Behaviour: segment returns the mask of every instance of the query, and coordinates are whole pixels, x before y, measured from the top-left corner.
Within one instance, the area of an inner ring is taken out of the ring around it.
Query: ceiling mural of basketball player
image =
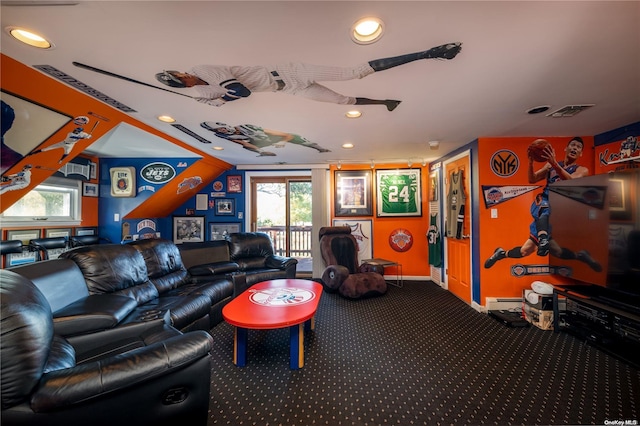
[[[589,169],[576,163],[582,155],[585,141],[580,137],[573,137],[564,149],[565,155],[563,160],[558,161],[553,146],[545,140],[539,139],[533,142],[528,149],[528,171],[529,183],[535,183],[546,179],[546,184],[542,193],[537,194],[530,208],[530,212],[533,218],[529,228],[530,234],[528,238],[522,245],[508,250],[498,247],[490,257],[484,263],[484,268],[490,268],[498,261],[507,258],[520,258],[528,256],[536,252],[538,256],[545,256],[550,252],[556,257],[569,260],[574,259],[584,262],[597,272],[602,270],[600,263],[593,259],[587,250],[583,250],[576,252],[560,246],[551,236],[549,225],[549,215],[550,211],[549,198],[549,184],[561,180],[573,179],[589,175]],[[534,170],[534,161],[545,163],[539,170]]]
[[[201,96],[194,98],[199,102],[218,107],[230,102],[249,97],[254,92],[280,92],[307,98],[315,101],[346,105],[384,105],[388,111],[393,111],[402,101],[389,99],[375,99],[342,95],[318,83],[321,82],[360,79],[372,74],[422,59],[438,59],[451,60],[461,51],[462,42],[453,42],[418,52],[392,57],[374,60],[352,67],[342,67],[315,65],[296,62],[285,63],[272,66],[244,66],[198,65],[185,72],[172,70],[156,73],[156,79],[165,85],[176,88],[195,88]]]
[[[330,152],[330,150],[323,148],[317,144],[308,140],[305,138],[296,134],[267,129],[251,124],[245,124],[233,126],[220,122],[212,122],[208,121],[201,123],[202,127],[213,132],[219,137],[241,145],[246,149],[257,153],[261,156],[275,156],[276,154],[272,152],[263,150],[263,148],[271,146],[275,148],[283,148],[287,142],[311,148],[316,150],[321,153]]]

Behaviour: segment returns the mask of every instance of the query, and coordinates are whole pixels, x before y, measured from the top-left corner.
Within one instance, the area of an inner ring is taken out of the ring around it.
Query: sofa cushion
[[[265,258],[274,254],[272,241],[268,234],[263,232],[248,232],[244,233],[232,233],[227,238],[229,244],[230,258],[231,260],[240,264],[239,259],[260,257]]]
[[[262,257],[246,257],[242,258],[236,259],[236,261],[239,266],[239,271],[245,271],[259,269],[264,269],[266,266],[266,258]]]
[[[149,279],[156,287],[160,294],[185,284],[188,280],[188,274],[183,264],[180,252],[178,248],[173,242],[163,239],[144,239],[129,243],[128,245],[133,247],[141,253],[147,266],[147,271]]]
[[[90,294],[113,293],[126,295],[136,300],[139,305],[158,297],[159,293],[155,287],[148,279],[147,268],[142,254],[133,247],[127,245],[113,244],[105,244],[75,248],[62,254],[61,257],[70,259],[76,263],[82,272]]]
[[[139,307],[143,309],[149,309],[163,311],[168,310],[170,315],[171,325],[183,331],[190,328],[192,325],[202,319],[206,320],[207,326],[209,322],[209,314],[211,303],[209,297],[205,295],[197,295],[181,295],[175,296],[171,295],[163,295],[148,302]]]
[[[224,261],[192,266],[188,270],[189,275],[193,276],[214,275],[222,275],[231,273],[235,272],[239,270],[239,265],[234,262],[228,262]]]
[[[205,264],[211,264],[219,262],[230,262],[229,247],[227,241],[220,240],[215,241],[192,243],[184,243],[179,245],[179,249],[184,266],[188,269],[195,266]]]
[[[59,310],[54,313],[54,326],[56,334],[64,336],[70,336],[109,329],[116,326],[137,307],[137,303],[133,298],[118,294],[94,294],[74,302]]]
[[[76,301],[81,300],[90,295],[82,272],[74,262],[68,259],[55,259],[17,266],[10,268],[9,269],[29,279],[42,293],[46,298],[53,313]]]

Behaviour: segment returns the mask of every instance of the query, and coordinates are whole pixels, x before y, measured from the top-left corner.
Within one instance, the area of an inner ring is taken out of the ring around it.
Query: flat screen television
[[[615,172],[556,182],[549,186],[550,220],[550,236],[561,247],[562,251],[550,254],[550,266],[552,272],[575,280],[577,285],[582,285],[583,290],[592,292],[594,297],[614,298],[624,304],[629,304],[640,309],[640,196],[640,169],[630,169],[625,171]]]

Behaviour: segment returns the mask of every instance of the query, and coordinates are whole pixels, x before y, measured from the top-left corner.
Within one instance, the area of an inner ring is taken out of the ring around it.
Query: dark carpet
[[[510,328],[477,311],[433,283],[405,281],[403,288],[391,287],[384,297],[355,301],[346,300],[335,294],[323,293],[316,319],[316,330],[305,335],[305,367],[299,370],[289,370],[289,330],[249,331],[247,367],[237,368],[232,364],[233,328],[223,322],[211,330],[215,342],[212,354],[212,381],[209,425],[540,425],[625,424],[636,424],[640,417],[640,371],[566,333],[556,333],[535,328]]]

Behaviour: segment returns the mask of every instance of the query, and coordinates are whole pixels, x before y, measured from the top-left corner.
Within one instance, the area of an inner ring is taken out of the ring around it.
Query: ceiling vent
[[[547,114],[547,117],[572,117],[585,110],[594,106],[596,104],[584,104],[580,105],[568,105],[561,108],[551,113]]]

